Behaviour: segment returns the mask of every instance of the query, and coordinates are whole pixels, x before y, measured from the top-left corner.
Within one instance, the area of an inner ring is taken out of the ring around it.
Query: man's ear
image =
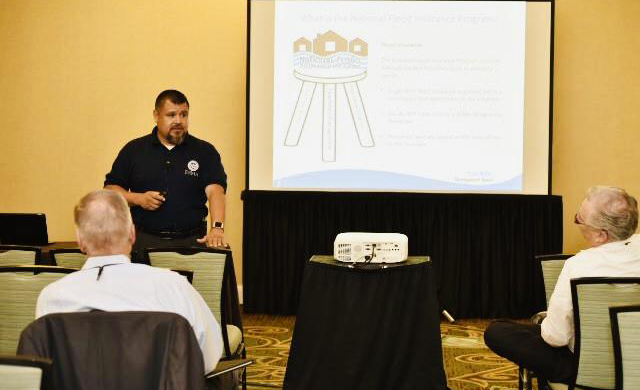
[[[82,253],[87,254],[86,250],[85,249],[84,243],[77,229],[76,230],[76,239],[78,246]]]
[[[159,117],[159,112],[155,109],[153,111],[153,115],[154,121],[157,125]]]
[[[605,244],[609,242],[609,238],[608,231],[602,229],[598,231],[598,235],[597,237],[599,244],[600,245]]]
[[[130,227],[129,238],[130,244],[133,246],[135,244],[136,240],[136,231],[134,223],[133,225],[132,223]]]

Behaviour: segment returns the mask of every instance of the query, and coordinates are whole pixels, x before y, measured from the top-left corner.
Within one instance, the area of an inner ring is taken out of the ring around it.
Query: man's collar
[[[639,235],[635,235],[635,234],[624,240],[612,241],[597,246],[597,248],[606,249],[604,248],[608,249],[625,246],[631,244],[633,241],[638,240]]]
[[[109,264],[125,264],[131,262],[130,258],[125,255],[121,254],[112,255],[89,257],[82,268],[83,269],[87,269],[91,268],[100,267]]]
[[[158,131],[157,126],[155,126],[152,131],[151,136],[152,134],[151,140],[153,144],[161,144],[161,143],[158,137]]]

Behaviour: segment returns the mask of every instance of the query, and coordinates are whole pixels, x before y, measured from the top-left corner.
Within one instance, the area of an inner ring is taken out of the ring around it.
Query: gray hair
[[[74,208],[74,218],[79,238],[83,241],[87,253],[103,253],[117,247],[125,242],[129,237],[132,224],[132,220],[128,204],[124,197],[115,191],[102,189],[102,190],[94,191],[84,196]]]
[[[588,218],[588,223],[592,226],[601,229],[606,230],[612,241],[618,241],[627,239],[635,233],[638,223],[638,208],[636,199],[621,188],[606,186],[595,186],[588,189],[587,193],[585,198],[595,204],[595,210]]]

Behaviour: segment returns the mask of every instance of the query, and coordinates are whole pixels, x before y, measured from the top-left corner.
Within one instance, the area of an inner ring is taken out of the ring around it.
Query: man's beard
[[[181,144],[183,142],[185,137],[188,132],[182,128],[177,128],[182,130],[179,134],[174,136],[173,132],[172,134],[173,129],[169,131],[166,137],[167,141],[171,144],[176,146]]]

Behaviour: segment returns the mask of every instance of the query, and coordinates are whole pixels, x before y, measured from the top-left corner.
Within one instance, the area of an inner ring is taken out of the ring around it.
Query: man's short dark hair
[[[186,103],[189,108],[189,103],[186,97],[182,92],[175,90],[165,90],[158,95],[155,102],[155,109],[158,110],[161,108],[165,100],[168,100],[177,105],[181,104]]]

